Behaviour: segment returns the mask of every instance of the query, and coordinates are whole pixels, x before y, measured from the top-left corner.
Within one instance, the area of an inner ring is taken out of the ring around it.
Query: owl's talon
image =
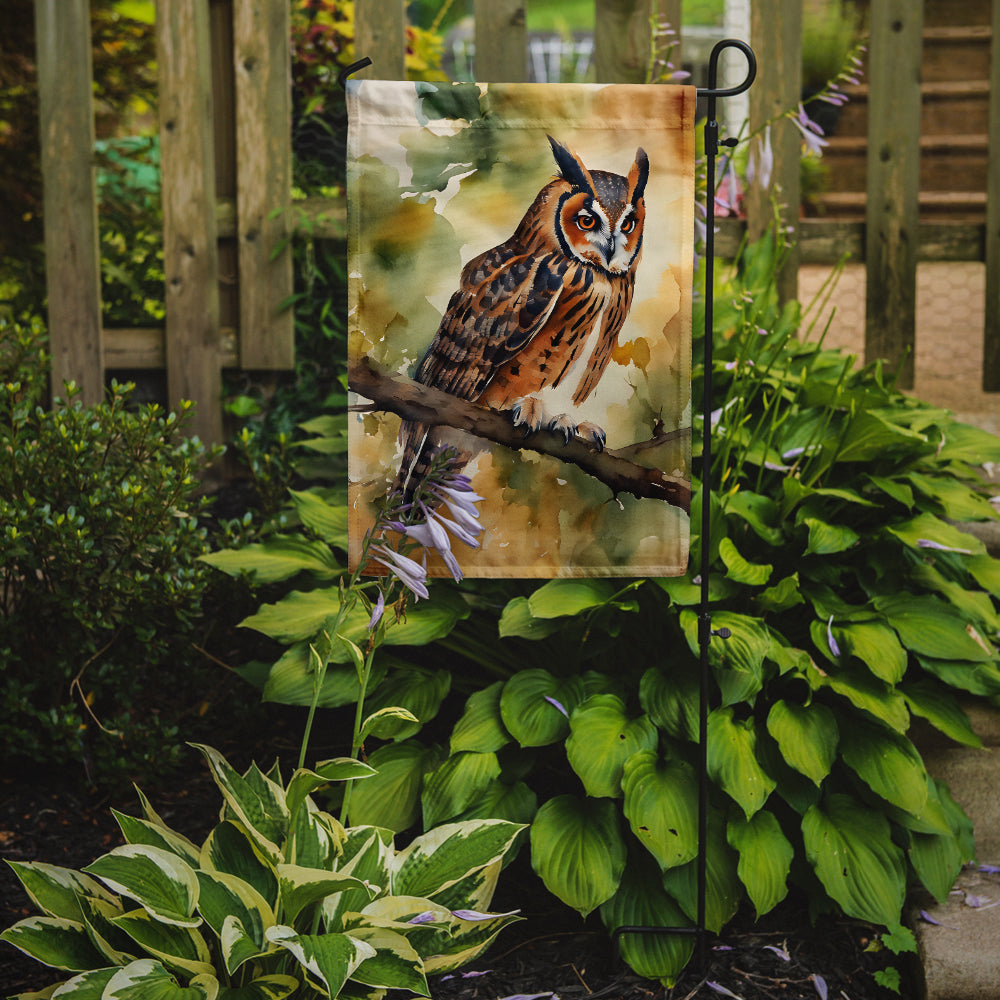
[[[603,452],[606,444],[606,433],[603,428],[595,424],[588,422],[584,422],[579,424],[576,430],[577,435],[583,440],[590,444],[599,452]]]

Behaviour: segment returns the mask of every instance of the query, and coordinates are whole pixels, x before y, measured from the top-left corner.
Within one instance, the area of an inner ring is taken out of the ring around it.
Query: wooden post
[[[372,59],[373,65],[355,74],[355,78],[366,78],[389,80],[406,80],[405,59],[405,0],[358,0],[355,4],[355,57],[359,59],[366,56]]]
[[[749,90],[750,130],[753,134],[771,120],[798,106],[801,99],[801,62],[802,6],[799,0],[759,0],[751,6],[751,38],[759,70],[754,86]],[[796,298],[798,293],[800,188],[800,166],[802,136],[795,124],[786,118],[778,117],[770,127],[774,164],[768,187],[762,188],[758,179],[746,194],[749,238],[753,240],[761,238],[775,219],[774,203],[778,205],[779,226],[793,230],[790,235],[793,242],[777,279],[779,297],[783,302]]]
[[[524,82],[527,77],[527,38],[524,0],[476,0],[474,7],[475,37],[475,53],[474,74],[477,81],[490,82]]]
[[[900,369],[900,388],[913,387],[916,307],[916,269],[918,245],[922,30],[923,4],[907,0],[871,0],[870,19],[868,152],[867,157],[866,268],[867,274],[865,360],[885,359],[893,370]]]
[[[597,81],[601,83],[646,83],[649,72],[652,39],[650,20],[656,0],[595,0],[595,39],[594,60]]]
[[[993,0],[992,15],[991,70],[989,120],[989,138],[985,259],[986,263],[986,286],[983,370],[983,390],[991,392],[1000,391],[1000,0]]]
[[[164,265],[166,280],[166,348],[168,397],[171,404],[185,398],[197,404],[191,431],[208,443],[220,443],[223,437],[220,382],[218,265],[208,0],[159,0],[156,24],[159,83],[162,192],[164,223]]]
[[[237,227],[239,254],[239,344],[241,368],[250,369],[294,369],[294,342],[293,313],[284,305],[294,289],[288,212],[291,200],[291,148],[290,9],[287,0],[238,0],[234,6],[234,61],[236,85]]]
[[[94,145],[91,40],[88,0],[35,0],[41,151],[44,191],[44,222],[50,352],[52,356],[51,386],[53,395],[63,396],[63,381],[75,381],[80,388],[80,400],[89,406],[103,399],[104,390],[96,181],[93,155]]]

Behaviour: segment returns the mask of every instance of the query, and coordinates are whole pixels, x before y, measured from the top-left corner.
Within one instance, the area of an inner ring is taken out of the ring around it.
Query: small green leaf
[[[529,610],[534,618],[547,619],[576,615],[607,603],[615,595],[616,589],[612,583],[602,580],[578,579],[554,579],[544,584],[528,598]]]
[[[504,726],[523,747],[548,745],[564,738],[569,730],[569,716],[583,698],[583,685],[579,677],[560,679],[543,669],[528,669],[517,673],[505,683],[500,700],[501,715]]]
[[[462,716],[455,725],[451,736],[450,747],[452,754],[461,751],[495,752],[510,742],[511,738],[503,724],[500,709],[500,697],[503,687],[503,681],[498,681],[474,693],[468,699]]]
[[[950,606],[932,596],[901,594],[877,596],[874,600],[876,608],[884,614],[889,623],[897,632],[904,646],[921,655],[943,660],[965,660],[983,662],[996,659],[996,653],[975,627]]]
[[[855,545],[859,539],[858,533],[848,526],[831,524],[816,518],[807,517],[802,520],[808,528],[808,542],[805,554],[822,555],[831,555],[845,551]]]
[[[750,586],[762,586],[766,584],[773,571],[773,564],[756,564],[748,562],[739,552],[736,546],[729,537],[723,537],[719,543],[719,555],[727,569],[727,576],[733,581]]]
[[[203,555],[199,559],[232,576],[248,575],[256,584],[269,584],[289,579],[300,573],[308,573],[321,580],[332,579],[344,571],[326,544],[294,536],[273,535],[264,542],[248,544],[238,549],[222,550]]]
[[[303,524],[311,530],[325,542],[346,550],[348,534],[348,508],[346,504],[331,504],[315,491],[297,491],[290,488],[289,493],[296,511]]]
[[[728,707],[712,710],[708,720],[708,773],[712,780],[739,804],[748,819],[758,811],[776,786],[776,782],[763,770],[756,758],[756,733],[753,717],[740,722],[733,718],[733,708]]]
[[[779,745],[784,760],[792,767],[809,778],[818,786],[830,772],[835,759],[839,736],[836,720],[831,710],[817,701],[805,706],[779,699],[773,705],[767,717],[767,730]]]
[[[932,680],[911,680],[899,686],[911,712],[925,719],[950,738],[963,745],[975,748],[982,747],[982,740],[974,730],[968,716],[952,692]]]
[[[774,814],[762,809],[751,818],[736,817],[726,826],[729,845],[739,852],[737,872],[755,908],[758,919],[777,905],[788,893],[787,881],[795,850],[784,834]]]
[[[617,807],[607,799],[582,799],[569,795],[560,795],[546,801],[539,810],[532,825],[530,837],[532,866],[551,893],[585,916],[611,897],[618,889],[626,862],[626,848],[620,832]]]
[[[350,804],[351,825],[371,825],[401,832],[414,824],[420,816],[420,796],[425,772],[437,765],[438,754],[415,741],[410,740],[381,747],[369,756],[369,764],[378,772],[352,789]]]
[[[856,717],[850,721],[849,736],[841,742],[840,752],[845,762],[875,793],[905,811],[917,815],[921,813],[927,798],[927,775],[920,755],[906,736],[864,721]]]
[[[681,661],[673,663],[669,672],[659,667],[651,667],[643,675],[640,681],[639,696],[640,705],[657,726],[676,739],[691,741],[697,741],[699,728],[699,677],[691,662]]]
[[[422,796],[423,819],[425,828],[430,828],[444,821],[453,819],[469,807],[500,774],[500,766],[495,753],[461,752],[452,755],[438,768],[426,776]]]
[[[542,639],[560,630],[563,626],[556,620],[537,618],[532,615],[528,599],[524,597],[516,597],[509,601],[504,608],[499,621],[499,634],[500,638],[518,637],[533,640]]]

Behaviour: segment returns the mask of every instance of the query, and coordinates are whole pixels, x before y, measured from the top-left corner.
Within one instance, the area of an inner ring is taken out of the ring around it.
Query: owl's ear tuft
[[[562,177],[578,188],[592,195],[594,194],[593,182],[589,172],[580,159],[569,147],[559,142],[551,136],[548,136],[554,157],[561,172]]]
[[[649,173],[649,164],[647,154],[640,146],[636,153],[635,161],[630,170],[627,178],[629,194],[628,199],[630,204],[634,204],[643,196]]]

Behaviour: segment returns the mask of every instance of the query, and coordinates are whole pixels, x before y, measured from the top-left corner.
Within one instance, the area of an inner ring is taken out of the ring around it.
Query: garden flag
[[[694,256],[694,88],[657,85],[442,84],[377,81],[348,82],[349,340],[349,493],[352,567],[358,564],[364,538],[391,492],[409,500],[435,459],[449,454],[481,498],[479,546],[456,552],[464,575],[486,577],[678,576],[687,570],[691,455],[691,305]],[[426,569],[431,576],[449,572],[433,550]]]

